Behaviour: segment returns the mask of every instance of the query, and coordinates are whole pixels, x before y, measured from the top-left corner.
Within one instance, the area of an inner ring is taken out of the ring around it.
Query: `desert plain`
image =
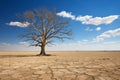
[[[76,51],[62,51],[60,52],[47,52],[47,54],[51,54],[51,56],[35,56],[40,53],[38,52],[0,52],[0,80],[120,80],[120,51],[80,51],[82,52]]]

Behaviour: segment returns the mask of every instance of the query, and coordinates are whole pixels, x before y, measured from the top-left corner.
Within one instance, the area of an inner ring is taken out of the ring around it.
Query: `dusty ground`
[[[41,57],[35,56],[38,52],[0,52],[0,80],[120,80],[120,52],[48,52],[46,53],[51,54],[54,56],[45,56]]]

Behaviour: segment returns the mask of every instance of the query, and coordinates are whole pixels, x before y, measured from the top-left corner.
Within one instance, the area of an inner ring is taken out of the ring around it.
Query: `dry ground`
[[[39,52],[0,52],[0,80],[120,80],[120,52],[47,52],[48,54],[52,54],[52,56],[41,56],[43,57],[34,56]]]

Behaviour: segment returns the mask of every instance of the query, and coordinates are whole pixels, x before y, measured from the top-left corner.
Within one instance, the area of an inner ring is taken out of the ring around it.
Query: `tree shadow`
[[[13,55],[0,55],[0,58],[13,58],[22,57],[20,58],[25,57],[40,57],[42,56],[38,54],[36,55],[15,55],[11,54]],[[43,56],[54,56],[56,55],[47,54],[45,55]]]
[[[54,56],[56,55],[48,54],[42,55],[38,54],[35,56]]]
[[[0,58],[8,58],[21,57],[37,57],[37,55],[0,55]]]

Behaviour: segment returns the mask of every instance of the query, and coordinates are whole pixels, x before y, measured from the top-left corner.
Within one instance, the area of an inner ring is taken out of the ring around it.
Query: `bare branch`
[[[54,39],[59,39],[57,40],[63,41],[65,39],[70,39],[71,34],[71,30],[69,29],[67,25],[69,24],[68,21],[61,17],[57,16],[55,11],[51,11],[45,8],[41,9],[36,9],[33,11],[27,11],[25,12],[21,15],[20,15],[18,19],[22,22],[27,22],[31,24],[27,27],[27,30],[25,34],[21,35],[21,37],[26,39],[26,40],[31,42],[31,45],[29,46],[38,46],[42,48],[40,49],[44,49],[45,45],[50,44],[52,44]]]

